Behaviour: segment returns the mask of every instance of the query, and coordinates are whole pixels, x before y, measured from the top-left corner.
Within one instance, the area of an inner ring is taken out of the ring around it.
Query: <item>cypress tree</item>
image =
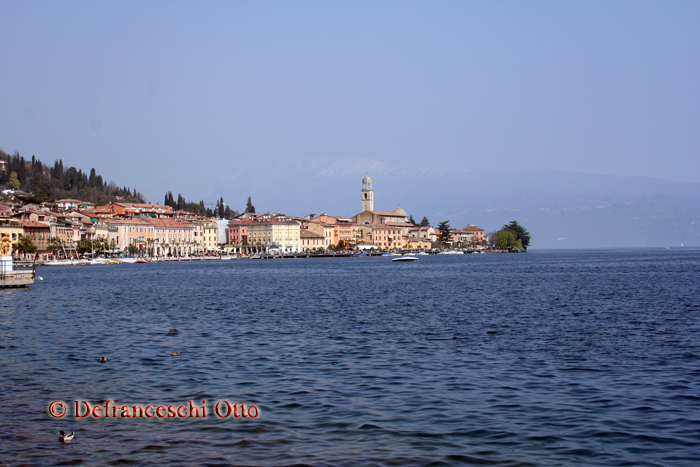
[[[26,168],[25,161],[23,157],[20,157],[19,161],[19,165],[17,169],[17,173],[19,181],[23,186],[26,181]]]
[[[251,197],[248,197],[245,213],[255,213],[255,208],[252,203]]]

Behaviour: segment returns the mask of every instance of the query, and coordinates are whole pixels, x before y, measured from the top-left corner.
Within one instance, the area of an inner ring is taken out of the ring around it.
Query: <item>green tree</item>
[[[130,255],[135,255],[138,253],[139,249],[135,244],[129,244],[127,248],[127,253]]]
[[[516,221],[511,221],[510,223],[503,226],[501,230],[508,230],[513,232],[515,236],[515,240],[513,246],[519,240],[522,246],[522,250],[527,251],[530,241],[530,236],[529,232]]]
[[[198,215],[202,215],[202,216],[206,214],[206,209],[198,203],[191,202],[183,205],[182,209],[188,212],[194,213]]]
[[[38,188],[33,196],[27,196],[22,199],[28,203],[41,204],[47,201],[51,198],[51,193],[45,193],[40,189],[42,188]]]
[[[245,213],[256,213],[255,208],[252,203],[251,197],[248,197]]]
[[[59,238],[57,237],[53,237],[49,239],[47,247],[49,251],[54,252],[63,248],[63,241]]]
[[[504,229],[497,232],[496,233],[495,245],[500,248],[507,248],[515,246],[516,241],[516,237],[514,232],[508,229]]]
[[[439,237],[438,235],[439,241],[444,245],[448,245],[451,241],[451,234],[450,232],[451,228],[448,221],[443,221],[438,225]]]
[[[79,253],[82,254],[92,251],[93,247],[93,246],[92,242],[88,239],[84,238],[81,238],[77,243],[76,247]]]
[[[33,243],[29,237],[23,236],[18,239],[18,241],[12,247],[17,251],[25,254],[29,253],[29,254],[37,252],[37,246]]]
[[[97,237],[92,240],[92,244],[93,248],[96,252],[100,252],[106,250],[107,248],[107,239],[104,237]]]
[[[20,183],[18,177],[17,172],[11,172],[8,184],[15,190],[19,190],[20,188]]]
[[[412,215],[410,215],[408,221],[410,223],[415,226],[416,224],[416,223]]]
[[[424,226],[425,227],[430,226],[430,224],[428,218],[424,216],[420,223],[420,226]]]

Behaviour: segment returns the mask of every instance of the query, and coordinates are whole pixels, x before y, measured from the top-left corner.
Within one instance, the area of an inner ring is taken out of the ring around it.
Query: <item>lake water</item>
[[[360,258],[193,262],[40,268],[34,288],[0,291],[0,465],[305,465],[324,466],[571,465],[700,466],[700,249],[646,249],[420,257],[416,263],[391,263],[389,258]],[[76,418],[73,413],[77,399],[96,405],[186,406],[190,400],[207,408],[207,418]],[[214,405],[222,400],[256,406],[258,417],[218,418]],[[68,414],[58,419],[48,414],[51,401],[65,401]],[[59,444],[57,430],[76,431],[75,441]]]

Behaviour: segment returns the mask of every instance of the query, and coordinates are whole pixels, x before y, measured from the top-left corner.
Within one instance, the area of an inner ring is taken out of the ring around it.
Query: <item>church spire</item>
[[[361,202],[361,212],[370,211],[374,211],[374,204],[372,183],[372,179],[367,175],[362,179]]]

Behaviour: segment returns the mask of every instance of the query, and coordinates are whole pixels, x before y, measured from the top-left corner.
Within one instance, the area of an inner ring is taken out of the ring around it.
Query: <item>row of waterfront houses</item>
[[[172,208],[153,204],[115,203],[108,206],[88,206],[75,207],[70,204],[82,203],[77,200],[58,200],[59,211],[52,211],[47,205],[0,205],[0,235],[7,235],[14,244],[22,237],[28,237],[37,248],[37,254],[40,259],[47,259],[51,253],[57,250],[60,255],[75,256],[79,240],[104,240],[101,245],[108,245],[107,250],[114,253],[127,251],[132,244],[140,253],[155,256],[173,255],[184,256],[193,255],[218,248],[217,238],[210,233],[217,228],[213,220],[199,217],[183,211],[172,212]],[[207,225],[209,235],[204,235]]]
[[[353,217],[333,216],[325,214],[299,217],[276,214],[245,213],[231,220],[214,219],[156,204],[118,202],[105,206],[98,206],[78,200],[68,199],[55,201],[55,211],[44,205],[0,205],[0,234],[7,234],[13,243],[23,236],[28,237],[38,248],[39,258],[46,259],[57,243],[70,255],[75,252],[79,241],[101,239],[111,252],[125,252],[136,249],[142,254],[150,256],[185,256],[226,253],[243,254],[260,251],[287,253],[324,250],[341,247],[347,249],[428,249],[435,244],[438,234],[432,226],[415,226],[401,207],[391,211],[374,211],[374,196],[371,179],[365,176],[361,193],[361,212]],[[485,244],[484,230],[474,224],[451,232],[451,241],[461,246]]]

